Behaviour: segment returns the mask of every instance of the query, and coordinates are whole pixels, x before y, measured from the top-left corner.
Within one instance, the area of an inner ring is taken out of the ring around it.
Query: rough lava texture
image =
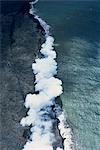
[[[34,77],[31,68],[31,64],[32,64],[35,57],[38,49],[37,45],[39,45],[38,43],[39,39],[43,40],[41,35],[40,39],[39,29],[36,29],[36,25],[30,18],[27,13],[29,8],[29,6],[28,1],[22,1],[4,1],[0,2],[1,4],[1,13],[0,17],[1,25],[1,33],[2,37],[0,41],[1,41],[0,62],[0,93],[1,93],[0,97],[1,113],[0,111],[1,117],[0,115],[1,122],[0,126],[1,136],[0,138],[1,142],[1,147],[0,149],[5,150],[21,150],[30,133],[29,132],[28,128],[24,127],[26,128],[21,127],[20,122],[21,118],[26,114],[26,110],[24,107],[24,101],[25,95],[31,91],[32,93],[34,90],[33,84],[34,80]]]
[[[1,82],[0,87],[1,93],[0,97],[1,97],[0,101],[1,113],[1,122],[0,126],[1,136],[0,138],[1,146],[0,148],[3,150],[21,150],[26,142],[30,135],[30,132],[28,127],[23,127],[20,125],[20,121],[23,116],[26,116],[26,111],[27,111],[24,107],[24,103],[26,95],[31,92],[32,94],[34,91],[34,76],[31,67],[31,63],[32,64],[36,57],[40,55],[39,52],[40,47],[44,40],[43,30],[39,24],[32,16],[28,14],[29,10],[29,5],[28,1],[25,1],[21,0],[19,1],[1,1],[1,13],[0,17],[1,23],[1,46],[0,57],[0,76]],[[55,121],[53,127],[53,131],[57,139],[53,146],[54,149],[56,149],[56,145],[62,146],[62,140],[59,134],[57,127],[58,122],[57,121],[55,117]]]

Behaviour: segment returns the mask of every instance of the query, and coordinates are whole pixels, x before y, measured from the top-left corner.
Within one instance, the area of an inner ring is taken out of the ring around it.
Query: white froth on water
[[[48,37],[49,34],[49,30],[50,26],[43,20],[38,16],[36,14],[35,19],[37,19],[43,28],[45,32],[45,37]]]
[[[73,142],[72,141],[72,137],[71,128],[67,127],[69,126],[66,127],[66,124],[64,123],[66,123],[64,115],[64,112],[62,112],[58,117],[58,118],[60,122],[58,126],[58,127],[60,131],[60,133],[64,140],[64,150],[72,150]]]
[[[47,112],[50,116],[51,111],[51,107],[54,103],[55,102],[55,98],[59,96],[63,93],[62,85],[62,81],[57,78],[53,76],[57,74],[57,63],[55,60],[56,56],[56,52],[54,50],[54,39],[53,37],[49,35],[49,25],[38,16],[36,14],[33,18],[37,19],[44,30],[45,34],[45,42],[42,44],[40,52],[45,57],[36,59],[34,63],[32,65],[33,72],[35,75],[35,91],[39,92],[37,93],[39,94],[27,94],[25,101],[25,107],[30,109],[29,110],[26,117],[22,118],[21,122],[22,126],[31,126],[31,134],[30,138],[26,143],[24,146],[23,150],[53,150],[53,146],[52,146],[55,141],[55,136],[52,132],[53,123],[49,116],[44,116]],[[71,136],[71,132],[70,128],[65,128],[64,121],[64,116],[63,111],[58,117],[58,118],[60,122],[58,126],[58,128],[60,131],[61,136],[65,139],[64,142],[64,150],[71,150],[71,143],[72,145]],[[36,2],[30,2],[31,7],[29,13],[34,16],[34,9],[33,4],[35,4],[38,0],[34,1]],[[55,150],[63,150],[63,149],[59,147]],[[60,110],[56,108],[56,111]],[[56,112],[56,115],[60,113]]]

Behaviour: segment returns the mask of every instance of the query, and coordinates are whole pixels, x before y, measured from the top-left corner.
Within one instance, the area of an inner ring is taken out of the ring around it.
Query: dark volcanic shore
[[[31,19],[29,17],[27,13],[29,8],[29,5],[26,1],[26,4],[23,0],[22,2],[18,1],[16,6],[16,2],[12,3],[12,1],[11,0],[8,5],[8,2],[6,1],[5,0],[1,6],[2,7],[1,12],[0,18],[1,22],[1,33],[2,37],[1,41],[0,62],[0,72],[1,72],[0,76],[1,82],[0,86],[1,92],[1,123],[0,127],[1,135],[1,149],[4,150],[21,150],[26,141],[28,137],[28,129],[21,126],[20,123],[21,118],[26,115],[26,110],[24,107],[24,102],[26,94],[34,91],[34,85],[33,87],[34,77],[31,69],[31,65],[33,61],[34,60],[38,49],[37,44],[38,46],[38,35],[35,29],[35,25]]]
[[[0,86],[1,90],[1,124],[0,128],[1,132],[1,149],[4,150],[21,150],[25,143],[29,137],[30,133],[28,127],[23,128],[20,124],[20,120],[26,115],[26,111],[27,111],[24,107],[24,103],[26,94],[31,92],[32,94],[34,91],[34,76],[32,72],[31,65],[37,55],[39,55],[39,51],[40,47],[44,40],[44,32],[40,25],[39,24],[34,18],[34,17],[28,14],[29,6],[28,2],[20,1],[14,1],[16,2],[8,1],[10,2],[5,1],[1,3],[1,8],[2,6],[0,18],[1,18],[1,45],[0,58],[1,82]],[[62,139],[60,136],[59,131],[57,127],[58,121],[56,117],[55,115],[54,121],[55,119],[52,132],[54,132],[56,140],[53,146],[55,148],[54,149],[59,146],[62,146]]]

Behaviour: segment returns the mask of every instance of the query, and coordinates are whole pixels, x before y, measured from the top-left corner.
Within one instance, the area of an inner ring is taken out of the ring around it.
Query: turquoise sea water
[[[72,129],[75,146],[76,150],[100,150],[100,2],[58,2],[39,2],[36,7],[38,12],[39,16],[46,20],[49,25],[51,25],[51,32],[55,38],[55,42],[57,45],[56,49],[57,53],[58,71],[58,76],[63,82],[64,92],[61,97],[65,111],[67,120]]]

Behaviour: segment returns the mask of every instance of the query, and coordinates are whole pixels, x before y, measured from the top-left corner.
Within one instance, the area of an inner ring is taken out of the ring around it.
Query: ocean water
[[[63,106],[65,111],[65,115],[68,123],[72,129],[73,133],[73,138],[75,145],[75,150],[100,150],[100,1],[92,2],[56,2],[47,2],[43,1],[45,2],[40,2],[36,4],[37,14],[49,23],[47,24],[51,25],[51,32],[55,38],[57,56],[58,68],[58,77],[63,81],[64,93],[60,96],[63,102]]]

